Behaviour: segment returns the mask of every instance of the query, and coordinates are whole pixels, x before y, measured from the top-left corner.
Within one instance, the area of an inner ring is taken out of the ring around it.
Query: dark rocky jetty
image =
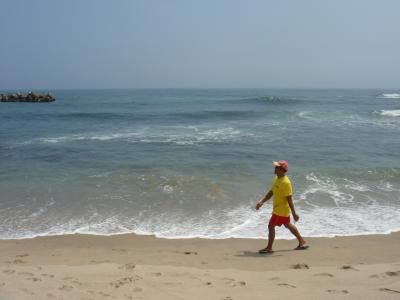
[[[32,92],[29,92],[25,95],[22,94],[18,92],[17,93],[7,94],[1,94],[0,92],[0,102],[51,102],[55,101],[55,99],[49,92],[46,94],[40,94]]]

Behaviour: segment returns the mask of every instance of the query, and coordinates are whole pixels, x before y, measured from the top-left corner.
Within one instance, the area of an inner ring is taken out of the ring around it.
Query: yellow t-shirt
[[[292,195],[292,185],[290,180],[286,175],[280,178],[276,176],[273,180],[271,189],[273,193],[274,200],[273,201],[273,214],[286,217],[290,216],[291,210],[286,197]]]

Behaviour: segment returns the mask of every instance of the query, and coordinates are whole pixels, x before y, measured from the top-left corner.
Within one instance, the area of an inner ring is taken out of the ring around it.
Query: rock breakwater
[[[16,93],[0,94],[0,102],[51,102],[55,101],[55,99],[49,92],[46,94],[42,94],[31,92],[29,92],[25,95],[18,92]]]

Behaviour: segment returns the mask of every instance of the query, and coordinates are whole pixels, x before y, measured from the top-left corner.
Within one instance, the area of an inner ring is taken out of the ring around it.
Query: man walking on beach
[[[290,224],[290,211],[292,214],[294,221],[299,221],[299,216],[295,210],[292,198],[292,185],[290,179],[285,175],[288,170],[288,162],[281,160],[277,162],[273,162],[275,169],[274,173],[277,175],[273,180],[271,190],[256,204],[256,210],[259,210],[260,207],[273,196],[273,212],[269,222],[268,228],[269,232],[268,239],[268,243],[267,247],[260,250],[259,253],[273,253],[272,247],[275,237],[275,227],[283,225],[296,237],[299,243],[295,250],[304,250],[308,248],[305,241],[294,224]]]

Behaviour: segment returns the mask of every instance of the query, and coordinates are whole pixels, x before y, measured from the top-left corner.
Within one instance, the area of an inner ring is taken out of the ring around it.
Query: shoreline
[[[278,299],[283,296],[297,299],[316,298],[340,299],[344,297],[370,299],[398,299],[400,292],[400,232],[388,234],[317,238],[307,238],[310,249],[302,251],[293,250],[298,242],[294,240],[275,240],[274,253],[269,255],[259,255],[257,251],[265,246],[266,239],[241,239],[236,238],[220,239],[167,239],[141,235],[128,234],[104,236],[76,234],[25,239],[0,240],[0,299],[182,299],[266,299]]]
[[[266,240],[268,235],[268,231],[266,231],[264,236],[258,237],[239,237],[235,236],[225,237],[194,236],[182,236],[184,237],[176,236],[169,237],[167,236],[157,236],[156,234],[146,233],[140,234],[132,232],[110,233],[112,234],[95,233],[91,232],[87,233],[82,233],[78,232],[70,233],[53,234],[37,235],[29,237],[1,238],[0,239],[0,243],[3,241],[13,241],[30,240],[38,238],[48,238],[59,237],[78,236],[109,237],[131,235],[141,237],[152,237],[156,239],[175,240],[177,241],[182,240],[200,239],[201,240],[227,240],[231,239],[246,240]],[[394,229],[389,231],[380,233],[375,232],[371,233],[338,234],[333,234],[325,236],[320,235],[312,236],[303,235],[303,237],[307,239],[334,238],[350,237],[365,236],[372,236],[389,235],[397,233],[400,233],[400,229]],[[274,240],[284,240],[288,241],[297,239],[293,236],[288,237],[283,237],[278,233]],[[281,227],[277,229],[284,231]]]

